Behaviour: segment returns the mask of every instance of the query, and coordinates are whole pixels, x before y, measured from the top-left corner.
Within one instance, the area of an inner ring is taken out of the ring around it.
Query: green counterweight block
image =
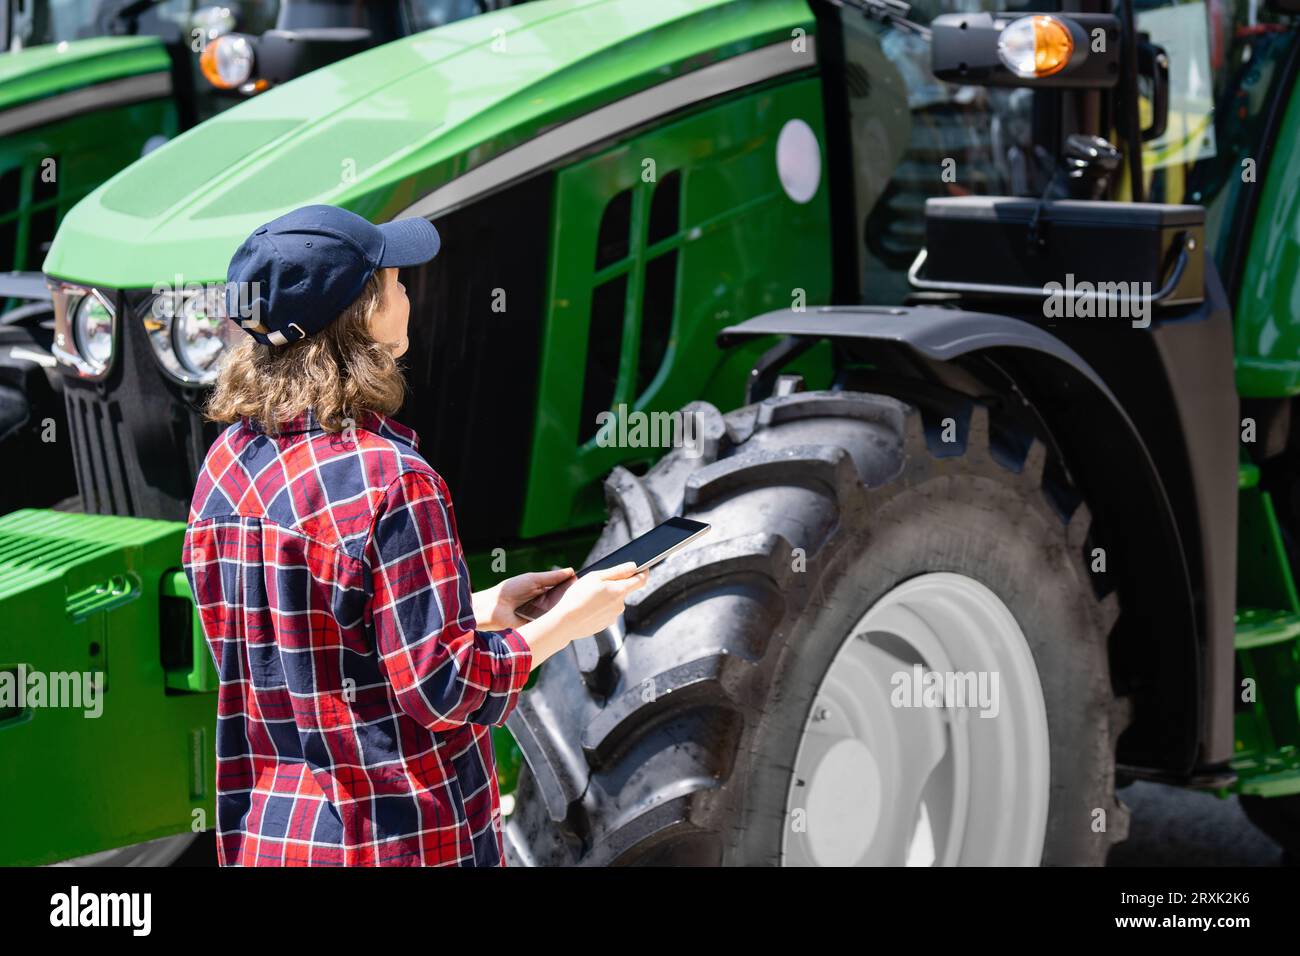
[[[214,825],[216,678],[180,564],[183,523],[30,510],[0,516],[0,822],[0,865],[43,864]]]

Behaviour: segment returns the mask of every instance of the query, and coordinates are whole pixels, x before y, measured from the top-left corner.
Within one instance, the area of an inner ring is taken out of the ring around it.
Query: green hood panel
[[[232,251],[256,226],[300,205],[322,201],[350,208],[376,221],[387,220],[430,191],[562,121],[713,62],[790,38],[795,27],[811,31],[812,19],[804,0],[546,0],[467,19],[391,43],[304,76],[221,114],[136,162],[76,206],[66,217],[45,262],[45,272],[62,278],[120,288],[146,288],[181,277],[186,282],[222,281]]]
[[[160,40],[153,37],[103,37],[32,47],[0,56],[0,111],[75,89],[146,73],[170,71],[171,61]]]

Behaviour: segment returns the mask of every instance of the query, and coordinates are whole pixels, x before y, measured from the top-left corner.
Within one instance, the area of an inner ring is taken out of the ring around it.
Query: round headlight
[[[223,288],[217,287],[200,292],[164,292],[154,298],[143,320],[151,347],[164,371],[175,380],[188,385],[205,385],[215,380],[226,351],[239,334],[238,328],[224,317]]]
[[[186,299],[174,321],[172,335],[177,355],[187,372],[201,380],[208,380],[215,376],[219,360],[226,348],[227,340],[224,334],[227,323],[218,310],[210,308],[205,295],[192,295]]]
[[[252,45],[245,36],[227,33],[206,45],[200,56],[200,68],[206,79],[217,89],[232,89],[242,86],[252,78],[255,55]]]
[[[71,325],[76,351],[94,374],[99,375],[107,369],[113,353],[113,316],[106,306],[92,293],[82,297],[75,305]]]
[[[1032,15],[1015,20],[1001,32],[998,42],[998,53],[1004,64],[1015,74],[1022,77],[1043,77],[1052,75],[1063,69],[1069,62],[1074,50],[1074,41],[1068,28],[1059,18],[1043,15]]]

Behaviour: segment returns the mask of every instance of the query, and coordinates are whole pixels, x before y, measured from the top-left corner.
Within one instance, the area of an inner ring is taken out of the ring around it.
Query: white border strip
[[[110,81],[15,107],[0,114],[0,135],[9,135],[26,129],[67,119],[83,113],[172,95],[172,79],[169,72],[163,71]]]

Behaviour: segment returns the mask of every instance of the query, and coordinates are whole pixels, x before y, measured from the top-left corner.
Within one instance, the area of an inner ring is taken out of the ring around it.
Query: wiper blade
[[[910,4],[901,0],[826,0],[836,7],[855,9],[867,18],[891,25],[898,29],[928,39],[932,33],[929,28],[910,19]]]

